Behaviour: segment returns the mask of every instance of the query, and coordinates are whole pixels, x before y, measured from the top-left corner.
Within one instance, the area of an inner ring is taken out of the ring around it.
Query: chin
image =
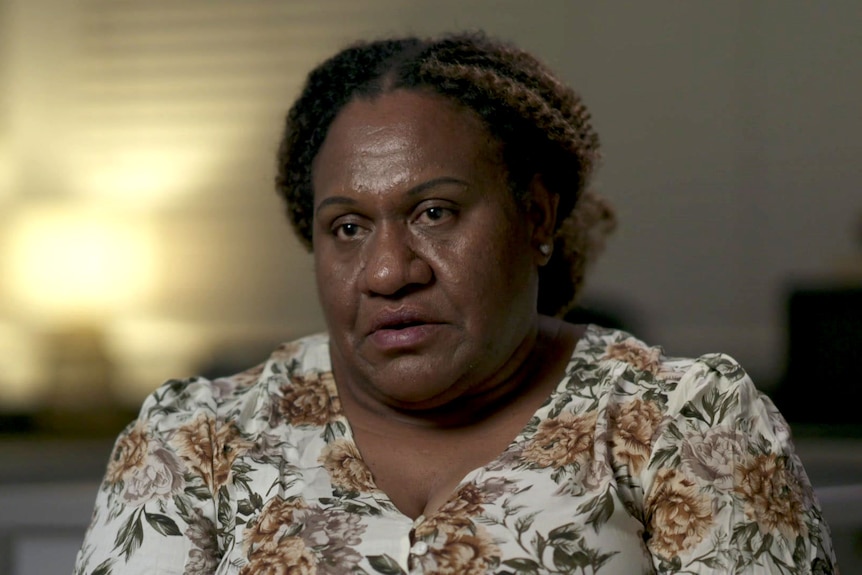
[[[415,358],[401,358],[388,361],[384,369],[374,369],[372,373],[367,374],[367,380],[377,393],[385,399],[386,403],[419,409],[434,407],[444,399],[454,383],[462,378],[455,375],[442,372],[437,362],[436,366],[416,365]]]

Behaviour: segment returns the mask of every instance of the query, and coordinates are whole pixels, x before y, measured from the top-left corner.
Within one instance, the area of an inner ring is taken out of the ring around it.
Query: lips
[[[382,330],[400,330],[427,324],[434,324],[439,323],[426,314],[419,310],[411,309],[399,309],[397,310],[386,310],[375,315],[371,323],[370,333]]]
[[[373,317],[368,335],[377,347],[386,350],[391,350],[400,348],[415,347],[427,341],[443,324],[421,310],[403,308],[396,310],[384,310]]]

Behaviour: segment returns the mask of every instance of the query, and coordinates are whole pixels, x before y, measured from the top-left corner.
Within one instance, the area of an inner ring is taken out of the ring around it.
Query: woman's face
[[[315,207],[313,241],[317,286],[331,338],[331,352],[337,380],[363,396],[400,409],[428,409],[479,391],[513,370],[524,355],[517,353],[536,336],[537,266],[546,259],[538,250],[539,242],[549,239],[549,231],[516,202],[510,191],[500,145],[488,132],[477,115],[438,95],[400,90],[368,99],[353,100],[337,115],[313,164],[312,177]]]

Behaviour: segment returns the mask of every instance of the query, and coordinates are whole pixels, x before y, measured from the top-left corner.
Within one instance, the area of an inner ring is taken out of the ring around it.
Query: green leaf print
[[[536,561],[526,558],[514,558],[502,562],[503,564],[516,570],[515,572],[519,574],[537,575],[541,567]]]
[[[578,508],[578,513],[588,513],[586,523],[592,526],[597,533],[600,529],[610,518],[613,514],[615,506],[609,488],[602,495],[592,498]]]
[[[719,354],[706,356],[702,358],[703,363],[721,374],[730,381],[736,381],[743,378],[746,374],[741,365],[725,356]]]
[[[169,536],[179,536],[181,533],[175,522],[165,515],[154,513],[145,512],[145,517],[150,526],[162,535]]]
[[[708,425],[710,425],[710,421],[695,407],[691,401],[685,404],[682,408],[680,414],[686,418],[691,419],[697,419],[702,421]]]
[[[254,513],[256,509],[250,500],[251,499],[240,499],[237,503],[237,513],[244,516],[248,516]]]
[[[806,540],[800,535],[796,538],[793,556],[794,563],[798,565],[803,563],[806,556]]]
[[[188,522],[193,514],[193,510],[189,503],[184,496],[179,494],[174,496],[173,500],[179,514],[181,518]]]
[[[651,468],[660,468],[665,467],[665,463],[676,454],[678,447],[672,446],[657,450],[654,455],[650,465]]]
[[[588,554],[581,550],[575,550],[568,552],[560,547],[554,548],[553,556],[554,564],[557,569],[564,573],[570,573],[577,569],[582,569],[590,563]]]
[[[699,561],[699,562],[708,567],[715,570],[719,569],[724,568],[722,561],[718,557],[712,556],[714,557],[708,557]]]
[[[568,523],[554,529],[548,533],[548,541],[553,545],[556,540],[563,540],[574,541],[581,538],[581,527],[574,523]]]
[[[135,550],[139,548],[143,540],[143,529],[141,519],[141,512],[137,512],[132,514],[119,531],[115,540],[115,549],[119,548],[123,554],[127,562]]]
[[[96,568],[90,575],[111,575],[111,566],[112,562],[109,558],[102,563],[98,566]]]
[[[618,553],[617,551],[600,554],[596,554],[593,550],[591,559],[591,563],[594,572],[598,572],[601,567],[615,555]]]
[[[396,561],[386,554],[381,555],[367,556],[367,558],[372,568],[377,572],[386,575],[406,575],[406,574]]]
[[[185,488],[184,492],[197,498],[198,500],[205,501],[212,499],[212,495],[209,489],[206,485],[199,485],[197,486],[189,486]]]
[[[543,557],[545,551],[547,546],[547,541],[541,534],[537,532],[531,541],[531,545],[534,547],[535,553],[537,557]]]
[[[714,421],[717,410],[717,407],[720,400],[718,389],[713,387],[707,393],[702,403],[704,411],[709,418],[710,423]]]
[[[735,546],[745,548],[750,554],[753,548],[751,542],[754,537],[759,531],[757,524],[752,522],[753,523],[741,523],[734,528],[730,543]]]
[[[677,573],[681,570],[682,566],[681,560],[679,556],[675,556],[669,560],[665,559],[662,559],[659,565],[659,571],[669,573]]]
[[[521,535],[527,531],[532,525],[535,518],[540,512],[535,512],[519,517],[516,521],[515,527],[518,534]]]
[[[675,423],[672,423],[667,426],[666,432],[668,435],[679,441],[683,440],[684,436]]]

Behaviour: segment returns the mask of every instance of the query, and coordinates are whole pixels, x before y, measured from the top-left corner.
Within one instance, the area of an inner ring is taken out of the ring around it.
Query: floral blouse
[[[343,414],[330,366],[328,337],[317,334],[280,347],[264,365],[232,377],[208,381],[200,378],[168,382],[147,399],[137,420],[118,439],[99,493],[91,525],[77,560],[76,574],[144,573],[231,574],[527,574],[752,573],[815,574],[837,573],[829,533],[799,460],[793,452],[787,426],[768,398],[761,396],[737,363],[722,354],[706,355],[696,360],[668,358],[625,333],[591,326],[576,346],[562,381],[508,448],[495,459],[468,474],[438,512],[414,520],[401,513],[377,486],[354,442],[350,426]]]

